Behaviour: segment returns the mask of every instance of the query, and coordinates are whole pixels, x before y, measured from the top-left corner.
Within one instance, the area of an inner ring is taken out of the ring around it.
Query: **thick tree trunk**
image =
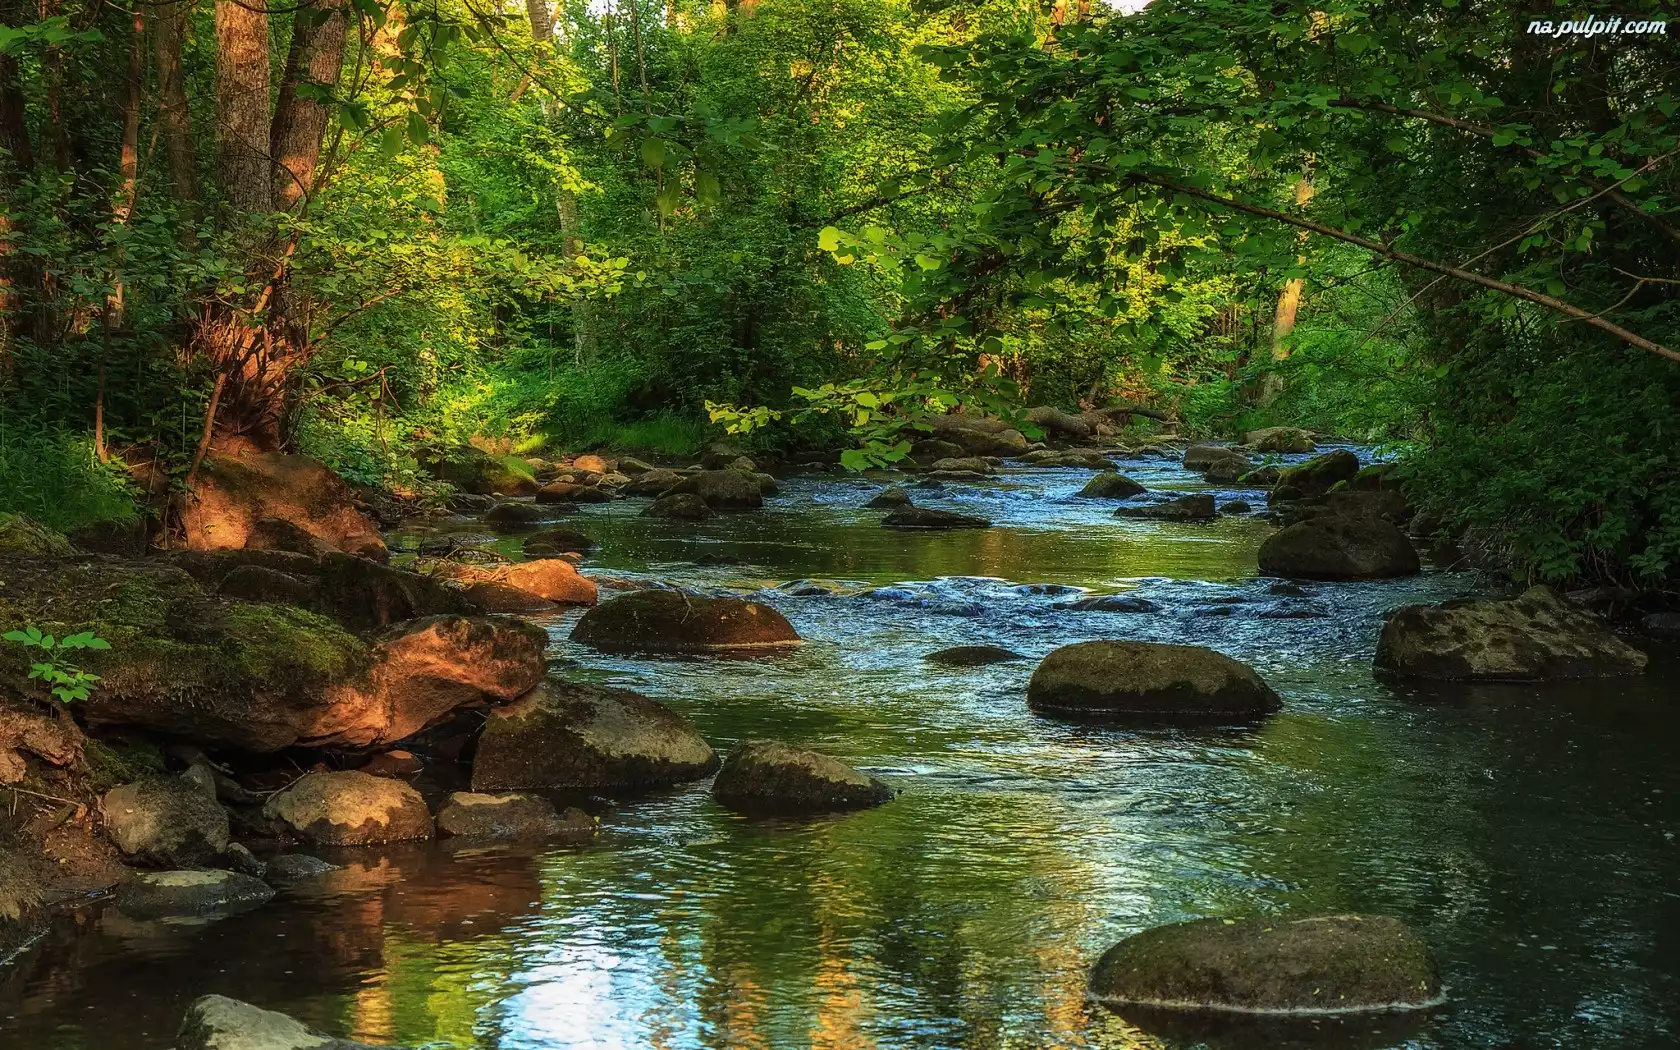
[[[332,106],[314,97],[317,93],[334,91],[341,76],[348,26],[345,0],[321,0],[316,7],[298,12],[270,134],[270,151],[274,162],[273,206],[276,211],[291,212],[308,203]],[[299,87],[307,85],[304,97],[300,96]]]
[[[217,45],[216,79],[217,129],[217,174],[225,200],[237,214],[265,213],[271,206],[271,163],[268,155],[270,138],[268,20],[266,10],[256,5],[245,6],[235,0],[215,0],[215,21]]]
[[[1273,361],[1284,361],[1290,356],[1291,349],[1288,340],[1296,325],[1300,303],[1304,289],[1304,278],[1295,278],[1286,281],[1277,301],[1272,332],[1271,357]],[[1316,192],[1310,168],[1304,168],[1295,185],[1294,195],[1297,209],[1305,208]],[[1262,378],[1260,401],[1268,404],[1283,391],[1282,377],[1269,371]],[[1307,258],[1303,255],[1298,257],[1298,262],[1304,264]],[[1304,242],[1307,236],[1303,233],[1300,239]]]
[[[189,206],[198,200],[199,193],[196,156],[191,130],[191,120],[182,62],[182,46],[192,7],[192,0],[175,0],[159,4],[152,8],[152,37],[158,96],[158,118],[174,197],[182,203]]]
[[[0,381],[11,374],[16,339],[25,331],[25,294],[33,282],[35,269],[17,249],[14,214],[19,210],[19,189],[34,166],[34,152],[25,118],[26,101],[22,87],[20,70],[15,56],[0,51]],[[0,25],[15,28],[28,20],[19,6],[9,0],[0,0]]]

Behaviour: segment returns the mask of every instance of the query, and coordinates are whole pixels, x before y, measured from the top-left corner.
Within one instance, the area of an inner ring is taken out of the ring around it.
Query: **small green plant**
[[[100,680],[99,676],[86,672],[79,666],[53,657],[67,650],[107,650],[111,648],[110,643],[90,630],[58,639],[32,626],[23,629],[10,631],[1,636],[6,641],[40,649],[47,655],[47,659],[33,664],[27,678],[39,679],[49,686],[51,694],[66,704],[89,699],[89,687]]]

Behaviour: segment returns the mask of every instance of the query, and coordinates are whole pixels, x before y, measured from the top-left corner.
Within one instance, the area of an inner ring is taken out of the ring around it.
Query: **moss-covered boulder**
[[[1184,469],[1204,474],[1215,472],[1228,480],[1233,480],[1255,469],[1256,465],[1241,453],[1227,446],[1199,444],[1188,447],[1181,462]]]
[[[287,832],[307,842],[330,846],[355,846],[428,839],[433,835],[433,819],[423,799],[413,787],[396,779],[375,776],[358,771],[308,773],[264,803],[263,816],[282,825]]]
[[[1165,502],[1122,506],[1114,511],[1115,516],[1151,520],[1178,521],[1209,521],[1218,516],[1214,496],[1204,493],[1198,493],[1178,497]]]
[[[288,604],[318,612],[358,632],[379,628],[422,616],[474,611],[458,587],[431,576],[332,551],[318,557],[281,551],[248,549],[235,551],[177,552],[168,556],[168,562],[178,565],[219,595],[244,601]]]
[[[1422,1008],[1437,1002],[1442,994],[1438,969],[1427,944],[1400,921],[1378,916],[1340,915],[1297,919],[1204,919],[1146,930],[1120,942],[1102,955],[1093,971],[1089,989],[1094,997],[1112,1003],[1129,1003],[1182,1009],[1264,1012],[1337,1012]]]
[[[715,513],[710,505],[698,494],[686,492],[675,492],[657,498],[642,511],[642,516],[683,521],[703,521],[712,518]]]
[[[875,494],[864,506],[869,509],[884,509],[889,510],[901,508],[912,505],[912,500],[908,492],[902,487],[898,485],[889,485]]]
[[[177,501],[177,519],[186,548],[197,550],[236,549],[251,547],[296,547],[299,534],[319,542],[323,547],[383,561],[388,555],[375,523],[359,509],[353,493],[343,479],[320,461],[304,456],[257,452],[245,456],[208,456],[201,465],[192,490]]]
[[[690,494],[700,497],[712,510],[744,510],[760,508],[763,504],[763,489],[757,476],[749,471],[732,469],[702,471],[686,476],[660,494],[661,497],[683,494]]]
[[[1091,641],[1060,647],[1049,654],[1034,671],[1027,688],[1027,706],[1039,713],[1081,719],[1120,721],[1165,721],[1248,720],[1268,714],[1282,706],[1279,697],[1252,668],[1217,652],[1200,647],[1133,641]]]
[[[522,551],[527,558],[550,558],[565,553],[584,553],[596,548],[596,542],[584,533],[569,527],[558,526],[545,528],[526,537],[522,545]]]
[[[540,796],[519,793],[495,794],[456,791],[436,815],[438,835],[477,841],[503,841],[536,842],[558,839],[574,842],[586,841],[596,834],[597,822],[581,809],[570,807],[558,813],[553,804]]]
[[[1272,493],[1273,502],[1303,499],[1312,499],[1322,496],[1338,483],[1354,478],[1361,471],[1357,455],[1345,449],[1337,449],[1297,465],[1281,469]]]
[[[1095,476],[1075,495],[1079,498],[1094,499],[1127,499],[1145,492],[1145,486],[1122,474],[1112,471],[1105,471]]]
[[[1258,453],[1303,453],[1313,451],[1316,445],[1311,433],[1303,429],[1288,427],[1270,427],[1247,432],[1243,442]]]
[[[655,468],[637,475],[627,484],[620,488],[621,494],[629,496],[658,496],[684,480],[685,474],[674,470],[659,468]]]
[[[1461,681],[1482,680],[1537,681],[1638,675],[1645,670],[1649,657],[1615,635],[1599,618],[1565,601],[1549,589],[1537,586],[1510,600],[1464,600],[1403,607],[1389,616],[1380,635],[1375,660],[1377,668],[1404,676]]]
[[[519,457],[491,455],[468,444],[449,448],[422,448],[418,454],[419,462],[437,478],[466,493],[483,496],[526,496],[534,494],[539,487],[531,466]]]
[[[151,778],[113,788],[102,797],[99,809],[107,836],[130,862],[169,868],[188,868],[206,864],[227,850],[230,840],[229,818],[216,797],[214,787],[191,777],[166,776]]]
[[[80,662],[102,679],[79,709],[91,724],[134,725],[207,744],[262,752],[293,746],[372,745],[406,737],[463,705],[506,702],[533,686],[544,674],[544,632],[516,621],[447,616],[411,619],[370,639],[361,639],[333,620],[297,607],[247,602],[210,594],[180,566],[160,562],[90,559],[21,564],[0,575],[0,623],[33,625],[60,635],[91,629],[110,643],[109,651],[85,651]],[[0,647],[0,676],[23,678],[30,658],[19,646]]]
[[[574,481],[557,480],[542,487],[536,492],[535,499],[538,504],[550,505],[593,504],[610,502],[616,497],[612,492],[599,486],[579,483]]]
[[[475,792],[514,790],[576,790],[619,795],[701,778],[717,768],[717,758],[691,722],[655,701],[626,690],[550,680],[515,704],[494,712],[487,721],[473,761],[472,787]]]
[[[786,618],[768,605],[730,597],[707,597],[668,590],[647,590],[610,599],[584,614],[571,633],[572,640],[606,651],[649,652],[700,652],[780,648],[798,644],[800,637]]]
[[[847,811],[872,807],[893,799],[898,793],[893,787],[834,758],[772,739],[742,742],[725,759],[713,784],[713,796],[726,808],[749,814],[804,814]]]
[[[978,456],[944,458],[936,461],[932,465],[933,471],[952,473],[972,473],[984,475],[996,473],[996,469],[990,461]]]
[[[1379,517],[1327,514],[1288,526],[1266,538],[1259,549],[1258,562],[1261,573],[1280,577],[1329,580],[1379,579],[1415,575],[1421,571],[1419,557],[1408,536],[1394,524]]]
[[[400,1050],[394,1047],[379,1047],[330,1037],[284,1014],[262,1009],[248,1003],[217,995],[208,995],[194,1001],[186,1013],[176,1038],[175,1050]]]
[[[1030,443],[1020,431],[997,419],[960,413],[931,417],[926,421],[932,426],[933,438],[954,446],[959,450],[958,455],[975,456],[1018,456],[1028,452]]]
[[[23,515],[0,512],[0,557],[11,555],[66,557],[77,553],[75,548],[65,536],[42,525]]]
[[[509,500],[496,504],[483,516],[484,523],[500,533],[512,533],[535,530],[571,512],[570,504],[537,503]]]

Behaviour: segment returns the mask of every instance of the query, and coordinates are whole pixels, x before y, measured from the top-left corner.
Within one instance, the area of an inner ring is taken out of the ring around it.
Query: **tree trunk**
[[[190,207],[199,197],[197,166],[182,61],[182,45],[192,6],[192,0],[177,0],[159,4],[152,8],[152,38],[159,99],[158,116],[173,192],[176,200]]]
[[[20,70],[15,56],[0,51],[0,382],[10,377],[16,340],[25,330],[25,297],[34,280],[35,268],[17,249],[13,213],[19,209],[19,191],[34,166],[34,153],[25,118],[26,101],[22,87]],[[0,26],[16,28],[28,20],[18,6],[8,0],[0,0]]]
[[[271,130],[270,149],[274,163],[273,207],[275,211],[291,212],[308,203],[332,106],[312,96],[335,89],[341,76],[348,24],[345,0],[322,0],[313,8],[298,11]],[[299,91],[301,84],[310,86],[301,97]]]
[[[576,192],[562,184],[557,191],[556,208],[562,235],[562,251],[568,266],[572,265],[583,249]],[[581,298],[572,305],[574,355],[576,364],[582,365],[593,356],[590,304]],[[553,18],[545,0],[525,0],[533,39],[544,53],[550,51],[553,43]],[[556,114],[555,101],[544,92],[541,103],[545,119],[552,122]]]
[[[247,7],[235,0],[215,0],[215,24],[217,44],[216,79],[218,180],[227,203],[238,215],[266,212],[271,206],[271,163],[268,155],[270,134],[268,24],[267,10],[254,5]]]
[[[1273,361],[1285,361],[1291,353],[1288,339],[1296,325],[1301,298],[1304,290],[1304,278],[1294,278],[1286,281],[1277,301],[1272,333],[1271,356]],[[1304,167],[1295,185],[1294,193],[1297,209],[1304,208],[1316,192],[1310,167]],[[1283,390],[1282,376],[1268,371],[1262,378],[1260,400],[1262,404],[1272,402]],[[1307,258],[1301,254],[1297,263],[1304,264]],[[1304,232],[1299,239],[1305,241],[1307,236]]]

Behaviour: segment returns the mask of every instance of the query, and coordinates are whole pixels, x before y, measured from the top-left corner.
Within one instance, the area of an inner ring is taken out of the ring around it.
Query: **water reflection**
[[[594,572],[755,593],[787,614],[810,643],[763,660],[719,661],[606,657],[570,646],[568,615],[551,623],[556,656],[577,661],[568,673],[643,689],[687,713],[720,750],[745,736],[780,735],[839,755],[907,789],[894,804],[848,817],[787,824],[743,819],[711,804],[702,784],[604,810],[597,844],[549,851],[447,853],[433,847],[339,856],[350,866],[264,910],[197,927],[161,927],[86,914],[0,977],[0,1034],[9,1048],[149,1050],[167,1046],[187,1001],[211,990],[250,1000],[357,1039],[461,1050],[581,1048],[1006,1048],[1660,1046],[1677,1043],[1679,921],[1673,666],[1633,683],[1554,688],[1401,688],[1371,677],[1369,655],[1384,608],[1461,592],[1468,581],[1440,574],[1380,584],[1311,585],[1306,595],[1278,595],[1251,574],[1263,525],[1242,519],[1199,527],[1121,521],[1069,496],[1085,475],[1056,472],[947,492],[948,503],[1001,521],[990,533],[917,536],[881,531],[859,506],[875,485],[798,481],[763,514],[726,516],[693,528],[636,518],[627,507],[590,508],[570,521],[602,542]],[[1085,1001],[1086,968],[1101,948],[1144,926],[1193,916],[1368,909],[1407,918],[1439,949],[1452,999],[1433,1014],[1294,1024],[1111,1011]],[[993,643],[1036,657],[1061,644],[1100,636],[1208,643],[1259,666],[1286,699],[1283,713],[1253,729],[1122,731],[1035,718],[1021,700],[1032,662],[966,669],[929,666],[921,657],[947,645]],[[1159,607],[1150,615],[1073,611],[1056,586],[1138,594]],[[1290,602],[1319,602],[1331,615],[1277,618],[1266,613]],[[778,585],[809,576],[836,579],[828,593],[789,593]],[[1182,473],[1157,465],[1154,484],[1190,485]]]

